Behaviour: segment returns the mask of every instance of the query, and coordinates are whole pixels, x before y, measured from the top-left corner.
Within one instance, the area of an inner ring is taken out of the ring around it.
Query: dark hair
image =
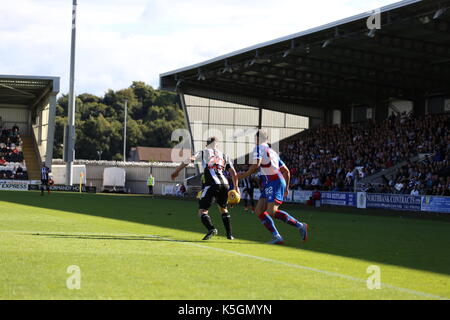
[[[206,143],[207,143],[206,145],[208,146],[212,144],[213,143],[218,141],[217,137],[213,136],[213,137],[208,138]]]

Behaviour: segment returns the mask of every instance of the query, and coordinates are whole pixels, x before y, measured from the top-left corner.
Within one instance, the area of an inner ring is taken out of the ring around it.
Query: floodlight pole
[[[125,100],[124,108],[125,113],[124,118],[124,136],[123,153],[123,161],[126,162],[126,147],[127,129],[127,106],[128,100]]]
[[[66,181],[66,185],[73,185],[73,162],[75,158],[75,101],[74,84],[75,62],[76,36],[76,18],[77,0],[73,0],[72,15],[72,26],[71,47],[70,70],[70,79],[69,96],[68,119],[68,129],[67,150]]]

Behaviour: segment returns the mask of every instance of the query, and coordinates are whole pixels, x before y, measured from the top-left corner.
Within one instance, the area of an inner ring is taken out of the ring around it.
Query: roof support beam
[[[31,106],[30,108],[33,109],[37,104],[41,102],[41,101],[45,96],[49,94],[52,89],[52,84],[50,84],[46,87],[45,91],[44,89],[38,98],[37,98]]]
[[[369,64],[374,68],[377,68],[386,72],[399,72],[431,81],[435,79],[441,80],[450,78],[450,67],[444,66],[435,66],[431,64],[426,60],[414,60],[398,56],[376,53],[359,49],[340,47],[334,47],[326,52],[318,53],[314,56],[323,59],[337,58],[351,66],[359,67],[363,67]]]
[[[290,82],[274,79],[270,79],[254,76],[238,75],[234,75],[229,78],[227,83],[233,83],[239,85],[251,87],[255,87],[259,86],[260,90],[272,94],[276,92],[281,93],[289,93],[289,95],[298,95],[310,98],[316,98],[325,97],[330,100],[343,102],[348,101],[371,101],[375,98],[380,98],[392,96],[398,96],[401,94],[393,89],[381,91],[374,88],[361,86],[357,85],[353,88],[349,86],[344,88],[337,88],[325,85],[311,84],[312,85],[296,82]]]
[[[15,91],[21,94],[32,97],[35,97],[35,95],[31,93],[15,88],[7,85],[3,84],[0,83],[0,86],[10,90]]]
[[[434,85],[438,85],[442,83],[440,80],[436,80],[432,78],[428,78],[422,74],[412,77],[402,75],[392,69],[390,70],[381,66],[370,68],[364,66],[341,63],[337,63],[321,59],[305,57],[301,57],[295,58],[293,57],[286,62],[293,68],[286,70],[298,69],[302,69],[309,72],[315,72],[323,74],[337,74],[346,77],[354,77],[366,82],[382,82],[390,86],[397,87],[402,87],[406,86],[411,88],[422,87],[425,82],[430,83],[431,81]]]
[[[353,90],[358,89],[359,92],[363,91],[370,94],[374,92],[388,92],[400,94],[402,88],[398,86],[391,86],[380,84],[373,82],[364,81],[354,78],[350,79],[347,77],[321,74],[316,72],[310,72],[296,71],[292,73],[292,70],[275,67],[258,67],[253,70],[257,70],[261,74],[268,76],[274,77],[275,80],[281,83],[286,82],[288,88],[290,83],[297,83],[301,85],[316,85],[332,89],[341,90]],[[287,77],[292,77],[292,81],[283,81]]]

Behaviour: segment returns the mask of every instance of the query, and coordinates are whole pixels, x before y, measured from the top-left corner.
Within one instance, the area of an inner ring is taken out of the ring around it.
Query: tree
[[[132,147],[140,146],[157,147],[170,147],[174,145],[171,139],[172,131],[184,127],[184,117],[175,94],[154,89],[143,82],[136,81],[128,88],[116,91],[109,89],[102,98],[88,93],[84,93],[76,98],[76,159],[98,159],[97,150],[103,150],[102,159],[109,160],[121,160],[123,156],[124,100],[128,99],[127,144],[127,155]],[[54,153],[54,157],[62,157],[62,148],[64,127],[67,123],[68,95],[63,95],[57,100],[56,115],[56,123]]]

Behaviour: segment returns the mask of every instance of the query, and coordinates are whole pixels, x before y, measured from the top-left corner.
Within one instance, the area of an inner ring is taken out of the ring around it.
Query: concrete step
[[[40,163],[38,159],[36,154],[35,143],[34,139],[30,136],[21,136],[23,142],[22,147],[22,151],[24,155],[24,159],[26,163],[28,176],[32,180],[40,180]]]

